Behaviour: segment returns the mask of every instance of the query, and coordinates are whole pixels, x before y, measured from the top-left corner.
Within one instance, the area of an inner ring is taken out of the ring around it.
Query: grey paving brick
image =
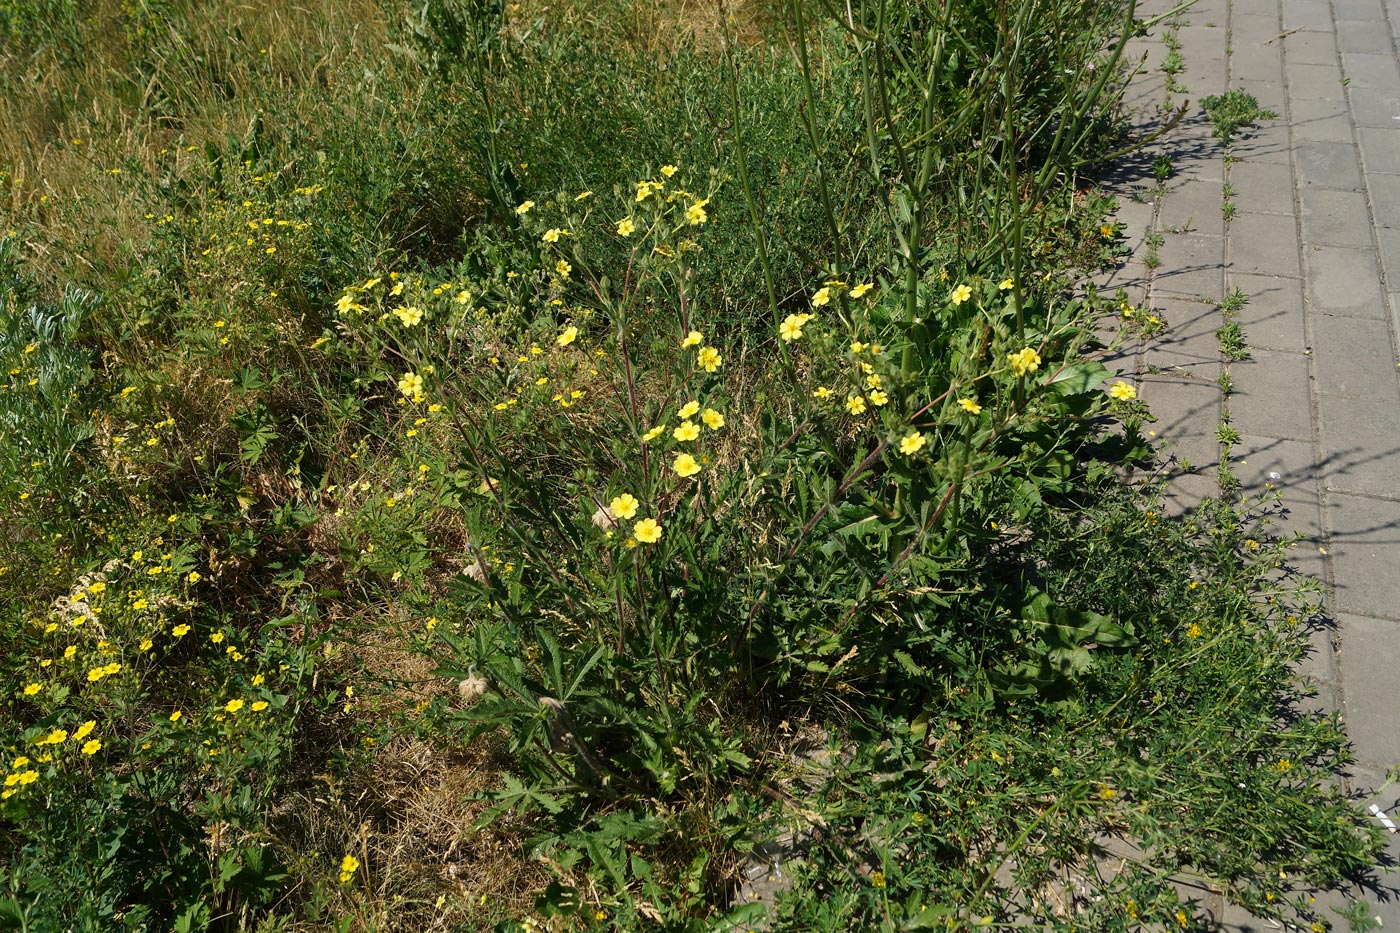
[[[1242,433],[1240,443],[1235,447],[1238,465],[1235,470],[1244,490],[1266,492],[1266,486],[1280,492],[1284,497],[1294,501],[1306,501],[1318,508],[1317,485],[1312,444],[1310,440],[1302,440],[1251,432],[1241,425],[1235,424]],[[1319,530],[1320,515],[1312,515],[1314,530]]]
[[[1341,100],[1324,100],[1298,99],[1291,102],[1289,120],[1295,140],[1335,142],[1351,142],[1353,130],[1346,102]]]
[[[1387,289],[1393,292],[1400,291],[1400,227],[1377,227],[1375,232],[1379,246],[1379,255],[1382,263],[1384,279]],[[1400,330],[1400,320],[1397,320],[1397,329]]]
[[[1191,462],[1196,467],[1212,465],[1217,460],[1219,447],[1214,434],[1219,416],[1220,392],[1213,382],[1199,381],[1145,374],[1140,381],[1140,394],[1157,420],[1150,430],[1156,431],[1155,440],[1160,444],[1169,445],[1172,453]]]
[[[1237,319],[1248,336],[1250,347],[1287,351],[1301,354],[1306,344],[1304,328],[1302,281],[1298,279],[1232,272],[1227,277],[1227,292],[1238,286],[1250,300],[1237,314]]]
[[[1376,22],[1383,18],[1382,6],[1379,0],[1334,0],[1333,7],[1333,13],[1337,20],[1355,20]]]
[[[1220,490],[1213,469],[1201,472],[1179,473],[1171,475],[1164,493],[1164,503],[1166,514],[1171,517],[1178,517],[1189,513],[1198,507],[1207,498],[1218,497]],[[1163,450],[1163,457],[1171,455],[1171,448]],[[1195,465],[1200,465],[1201,461],[1192,461]]]
[[[1309,246],[1304,252],[1307,269],[1307,294],[1310,312],[1383,321],[1388,317],[1379,282],[1379,272],[1373,250],[1328,246]]]
[[[1371,235],[1368,205],[1364,193],[1330,189],[1310,188],[1299,192],[1304,242],[1311,245],[1330,245],[1368,248],[1371,244]]]
[[[1333,36],[1325,33],[1306,31],[1300,31],[1285,35],[1282,43],[1285,56],[1290,63],[1322,65],[1335,65],[1337,58],[1336,46]]]
[[[1328,64],[1301,63],[1289,58],[1285,58],[1285,76],[1287,81],[1289,96],[1293,99],[1305,98],[1344,99],[1345,95],[1340,66],[1335,62]]]
[[[1282,18],[1281,27],[1285,30],[1311,30],[1331,33],[1333,27],[1331,12],[1325,4],[1318,3],[1317,0],[1282,0]]]
[[[1386,30],[1377,28],[1376,20],[1339,20],[1336,24],[1336,34],[1339,47],[1343,52],[1358,53],[1378,53],[1390,51],[1391,38]]]
[[[1168,234],[1159,252],[1163,265],[1157,270],[1154,285],[1156,289],[1179,295],[1198,295],[1216,301],[1222,296],[1225,239],[1197,234]]]
[[[1291,166],[1286,164],[1255,162],[1241,162],[1231,167],[1229,183],[1235,191],[1235,200],[1238,209],[1246,209],[1253,213],[1271,213],[1292,214],[1294,209],[1294,187]]]
[[[1281,53],[1277,46],[1268,46],[1257,43],[1238,44],[1238,39],[1229,63],[1232,79],[1281,83],[1283,79],[1283,61]]]
[[[1238,88],[1247,92],[1255,97],[1261,108],[1273,111],[1279,115],[1278,122],[1282,122],[1288,100],[1286,86],[1281,82],[1255,81],[1240,79],[1233,83]]]
[[[1145,300],[1149,284],[1149,272],[1139,259],[1126,263],[1117,269],[1096,276],[1096,283],[1101,290],[1111,294],[1122,288],[1126,293],[1127,300],[1134,304],[1139,304]]]
[[[1232,13],[1230,24],[1232,43],[1232,61],[1244,48],[1259,48],[1269,50],[1281,56],[1283,43],[1278,38],[1282,31],[1279,4],[1275,2],[1267,5],[1265,13],[1242,13],[1237,7]]]
[[[1400,762],[1400,720],[1395,713],[1395,694],[1396,672],[1400,670],[1400,622],[1347,614],[1338,619],[1340,635],[1339,659],[1345,691],[1344,716],[1347,730],[1358,761],[1385,767]],[[1400,587],[1395,595],[1400,598]]]
[[[1294,161],[1300,187],[1320,187],[1359,191],[1362,187],[1356,147],[1348,142],[1299,141],[1294,145]]]
[[[1329,535],[1328,551],[1332,562],[1337,611],[1376,616],[1393,616],[1400,605],[1400,574],[1396,574],[1397,554],[1400,550],[1400,502],[1339,494],[1325,494],[1324,499],[1324,516]]]
[[[1367,126],[1383,128],[1394,128],[1400,125],[1400,92],[1370,91],[1362,94],[1360,89],[1351,96],[1352,120],[1358,126]]]
[[[1319,397],[1328,396],[1357,399],[1377,398],[1400,403],[1400,389],[1396,388],[1397,374],[1395,357],[1391,346],[1390,329],[1387,321],[1336,317],[1319,314],[1309,314],[1309,321],[1313,343],[1311,352],[1316,368],[1314,390]]]
[[[1385,129],[1370,127],[1360,127],[1357,131],[1364,170],[1367,172],[1400,174],[1400,121],[1395,129]]]
[[[1145,372],[1159,372],[1168,377],[1193,379],[1202,384],[1213,385],[1219,376],[1221,361],[1215,333],[1221,322],[1221,317],[1214,304],[1173,299],[1168,296],[1158,296],[1153,309],[1166,321],[1168,326],[1159,336],[1148,343],[1143,352],[1142,361]]]
[[[1279,120],[1243,130],[1235,137],[1231,150],[1231,155],[1244,161],[1287,164],[1291,164],[1289,128],[1285,122]]]
[[[1381,401],[1370,398],[1343,398],[1321,394],[1318,399],[1318,417],[1322,447],[1327,453],[1322,466],[1323,486],[1328,492],[1345,493],[1400,499],[1400,406],[1393,398]],[[1400,574],[1392,573],[1399,585]]]
[[[1341,57],[1343,73],[1353,94],[1359,89],[1372,89],[1388,93],[1393,93],[1400,89],[1400,68],[1393,53],[1387,51],[1383,54],[1343,53]]]
[[[1229,6],[1233,14],[1244,16],[1271,16],[1276,20],[1279,15],[1279,0],[1234,0]]]
[[[1370,196],[1375,223],[1381,228],[1400,228],[1400,175],[1374,173],[1367,176],[1367,186]]]
[[[1229,233],[1230,265],[1232,270],[1245,273],[1298,276],[1300,272],[1296,235],[1292,218],[1276,215],[1246,213],[1242,212],[1232,220]]]
[[[1159,215],[1159,229],[1168,231],[1176,229],[1219,237],[1224,235],[1224,220],[1221,208],[1222,198],[1222,183],[1195,179],[1186,179],[1171,187],[1163,198]]]
[[[1258,349],[1252,352],[1251,359],[1231,363],[1229,368],[1236,390],[1226,402],[1232,416],[1232,424],[1238,431],[1310,442],[1313,434],[1307,358],[1300,354]]]

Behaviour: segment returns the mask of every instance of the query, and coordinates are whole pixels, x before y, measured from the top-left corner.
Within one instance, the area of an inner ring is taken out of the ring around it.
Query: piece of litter
[[[1282,477],[1281,473],[1274,471],[1270,471],[1267,475],[1268,479],[1272,481],[1279,481]]]
[[[1400,827],[1393,821],[1387,815],[1378,805],[1372,804],[1369,809],[1388,830],[1393,833],[1400,832]]]

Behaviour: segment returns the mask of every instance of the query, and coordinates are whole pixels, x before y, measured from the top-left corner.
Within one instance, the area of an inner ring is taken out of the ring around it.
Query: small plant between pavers
[[[1210,95],[1202,98],[1201,105],[1213,123],[1212,134],[1227,147],[1233,142],[1234,137],[1241,129],[1253,126],[1259,121],[1277,119],[1277,114],[1271,110],[1261,108],[1256,97],[1245,90],[1236,88],[1219,95]]]

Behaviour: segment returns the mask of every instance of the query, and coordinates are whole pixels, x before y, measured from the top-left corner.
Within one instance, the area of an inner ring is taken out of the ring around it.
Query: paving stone
[[[1136,305],[1145,301],[1149,286],[1149,272],[1140,260],[1132,260],[1115,269],[1095,276],[1096,283],[1100,290],[1112,294],[1121,288],[1125,291],[1127,300]]]
[[[1246,333],[1251,347],[1287,351],[1301,354],[1306,345],[1304,325],[1302,282],[1297,279],[1232,272],[1227,277],[1227,291],[1238,287],[1249,299],[1244,308],[1237,312],[1237,319]]]
[[[1345,89],[1339,64],[1335,62],[1328,64],[1298,63],[1290,58],[1285,58],[1285,75],[1288,86],[1289,96],[1293,99],[1308,98],[1319,99],[1345,99]]]
[[[1354,399],[1379,399],[1383,401],[1400,403],[1400,391],[1396,388],[1397,371],[1388,322],[1381,320],[1367,320],[1309,313],[1309,320],[1313,342],[1312,349],[1316,380],[1313,389],[1318,395]]]
[[[1159,214],[1158,228],[1167,231],[1176,229],[1219,237],[1224,235],[1224,220],[1221,208],[1222,199],[1222,184],[1217,182],[1194,179],[1186,179],[1172,186],[1163,198]]]
[[[1310,188],[1299,191],[1304,242],[1310,245],[1326,245],[1367,248],[1372,244],[1368,205],[1364,193],[1318,188]]]
[[[1394,128],[1400,125],[1400,92],[1379,91],[1372,93],[1354,93],[1351,97],[1352,120],[1358,126],[1367,126],[1381,128]]]
[[[1321,394],[1317,400],[1322,449],[1328,452],[1323,465],[1323,486],[1329,492],[1346,493],[1400,499],[1400,405],[1392,400],[1379,401],[1368,398],[1344,398]],[[1400,597],[1400,574],[1394,572],[1399,561],[1392,566],[1390,575],[1397,585],[1396,595]],[[1400,615],[1400,602],[1390,613]]]
[[[1236,80],[1248,80],[1281,83],[1283,79],[1283,59],[1276,47],[1250,43],[1242,46],[1236,45],[1230,61],[1231,76]]]
[[[1339,661],[1345,690],[1344,716],[1348,735],[1352,740],[1356,756],[1360,762],[1387,767],[1400,761],[1400,718],[1396,717],[1395,676],[1400,667],[1400,622],[1344,613],[1338,620],[1340,639]]]
[[[1257,214],[1241,212],[1232,220],[1229,231],[1230,267],[1235,272],[1299,276],[1300,270],[1296,234],[1292,218],[1278,215]]]
[[[1195,467],[1210,466],[1218,459],[1219,447],[1214,434],[1219,418],[1220,392],[1212,382],[1186,380],[1155,375],[1143,375],[1140,384],[1140,394],[1158,421],[1153,426],[1156,443],[1169,446],[1169,452],[1188,461]]]
[[[1285,122],[1279,120],[1243,130],[1235,137],[1231,150],[1231,155],[1246,162],[1257,162],[1291,164],[1290,138],[1289,129]]]
[[[1294,187],[1291,167],[1285,164],[1256,162],[1241,162],[1231,167],[1229,183],[1235,192],[1235,200],[1238,209],[1246,209],[1253,213],[1269,213],[1292,214],[1294,209]]]
[[[1372,208],[1376,225],[1383,228],[1400,228],[1400,175],[1374,173],[1367,176],[1367,186],[1371,199]]]
[[[1279,14],[1279,5],[1278,0],[1234,0],[1230,5],[1230,9],[1233,14],[1247,16],[1256,16],[1267,15],[1277,21]]]
[[[1392,291],[1400,291],[1400,227],[1377,227],[1375,232],[1379,246],[1379,254],[1382,264],[1384,280],[1388,289]],[[1400,330],[1400,318],[1394,318],[1398,330]],[[1395,313],[1394,306],[1391,314]]]
[[[1383,173],[1400,174],[1400,122],[1395,129],[1385,129],[1370,127],[1361,127],[1357,131],[1364,169],[1369,173]]]
[[[1164,510],[1168,517],[1175,518],[1190,514],[1206,499],[1219,497],[1219,482],[1212,473],[1181,473],[1171,476],[1164,492]]]
[[[1343,52],[1360,53],[1380,53],[1389,51],[1390,37],[1384,29],[1378,29],[1376,20],[1339,20],[1336,24],[1336,33],[1338,45]]]
[[[1222,237],[1212,237],[1199,234],[1168,234],[1158,252],[1162,263],[1155,276],[1153,288],[1179,295],[1197,295],[1214,300],[1220,300],[1223,280],[1222,271],[1224,263],[1225,241]]]
[[[1299,31],[1285,36],[1283,40],[1284,53],[1288,60],[1295,63],[1328,65],[1335,64],[1337,56],[1335,43],[1332,35],[1309,31]]]
[[[1281,82],[1246,80],[1242,78],[1233,83],[1236,87],[1253,95],[1262,109],[1272,110],[1280,116],[1275,120],[1266,121],[1266,125],[1271,124],[1282,124],[1288,101],[1288,94],[1285,84]]]
[[[1300,187],[1322,187],[1335,189],[1359,191],[1362,187],[1356,147],[1348,142],[1299,141],[1294,146],[1294,160]]]
[[[1310,246],[1303,251],[1307,270],[1307,294],[1309,311],[1332,315],[1383,321],[1388,317],[1385,299],[1381,291],[1378,268],[1375,253],[1370,249],[1329,246]],[[1366,223],[1362,214],[1361,224]]]
[[[1230,22],[1232,45],[1231,63],[1233,68],[1235,58],[1243,49],[1256,48],[1268,50],[1282,57],[1282,41],[1277,38],[1282,31],[1279,7],[1278,2],[1268,2],[1261,13],[1242,13],[1237,6],[1232,12]]]
[[[1397,63],[1394,53],[1388,51],[1383,54],[1350,53],[1344,52],[1341,57],[1343,73],[1354,95],[1357,89],[1372,89],[1389,93],[1400,90],[1400,67]],[[1387,36],[1386,43],[1390,43]]]
[[[1333,7],[1333,14],[1337,20],[1355,20],[1376,22],[1382,20],[1384,15],[1381,3],[1377,0],[1334,0]]]
[[[1251,359],[1230,363],[1229,368],[1235,390],[1227,402],[1232,418],[1232,424],[1238,431],[1311,442],[1313,431],[1307,357],[1302,355],[1261,349],[1253,351]]]
[[[1295,140],[1351,143],[1353,131],[1346,102],[1339,100],[1322,100],[1298,99],[1290,103],[1289,121]]]
[[[1327,6],[1314,0],[1282,0],[1282,19],[1281,26],[1283,30],[1311,30],[1331,33],[1333,27],[1331,13]]]
[[[1349,495],[1327,494],[1324,498],[1324,515],[1329,534],[1328,547],[1332,561],[1336,606],[1339,611],[1376,616],[1393,616],[1400,605],[1400,575],[1395,573],[1397,549],[1400,545],[1400,502]]]

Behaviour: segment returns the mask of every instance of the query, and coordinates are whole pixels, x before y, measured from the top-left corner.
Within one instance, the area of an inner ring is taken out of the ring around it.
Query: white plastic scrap
[[[1388,830],[1393,833],[1400,832],[1400,827],[1393,821],[1389,817],[1379,806],[1372,804],[1369,809]]]

